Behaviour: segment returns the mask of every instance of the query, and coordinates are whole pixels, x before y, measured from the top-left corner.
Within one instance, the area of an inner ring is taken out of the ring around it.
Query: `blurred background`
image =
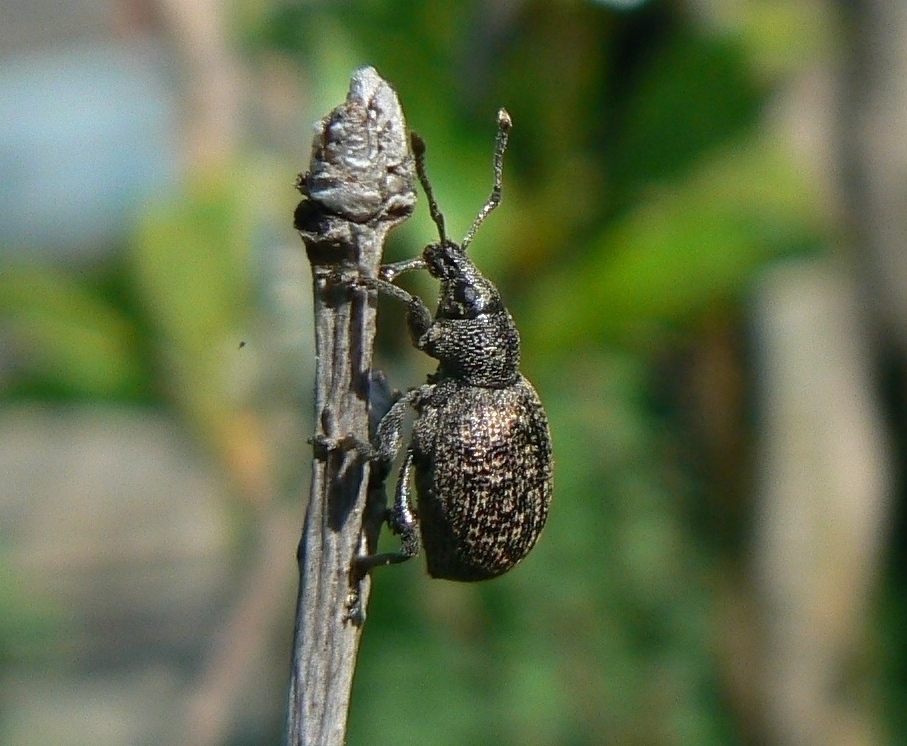
[[[295,555],[307,494],[313,358],[308,267],[292,222],[295,175],[309,164],[312,124],[344,99],[352,70],[371,63],[398,89],[409,124],[428,142],[428,168],[453,237],[463,234],[489,193],[496,109],[504,104],[514,118],[502,206],[483,227],[470,252],[504,295],[523,333],[523,367],[549,409],[555,449],[555,503],[542,541],[518,570],[485,585],[429,581],[420,561],[377,573],[355,682],[349,744],[623,745],[726,744],[866,745],[907,743],[907,611],[904,452],[907,421],[907,6],[899,0],[498,0],[447,2],[234,0],[0,0],[0,744],[277,745],[281,738],[297,577]],[[378,363],[399,389],[419,384],[432,365],[408,346],[401,308],[381,305]],[[417,216],[393,233],[387,258],[411,257],[435,237],[422,199]],[[430,298],[436,288],[416,276],[408,287]]]

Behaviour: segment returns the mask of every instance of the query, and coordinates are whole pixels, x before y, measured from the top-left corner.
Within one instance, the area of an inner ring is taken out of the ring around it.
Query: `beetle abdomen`
[[[487,579],[507,571],[520,561],[535,544],[547,518],[552,486],[551,449],[548,421],[534,388],[521,376],[513,386],[496,389],[438,383],[415,425],[413,442],[419,518],[428,572],[433,577],[464,581]]]

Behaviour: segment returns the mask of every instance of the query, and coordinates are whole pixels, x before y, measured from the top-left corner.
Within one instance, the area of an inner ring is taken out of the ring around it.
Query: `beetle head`
[[[430,274],[441,281],[441,290],[437,314],[437,318],[458,319],[477,318],[479,315],[501,311],[504,307],[499,294],[494,285],[484,277],[463,249],[452,241],[446,240],[439,243],[428,245],[423,252],[423,258]]]

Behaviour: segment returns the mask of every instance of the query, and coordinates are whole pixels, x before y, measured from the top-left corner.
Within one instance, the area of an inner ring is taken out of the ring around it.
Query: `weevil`
[[[406,320],[413,345],[439,362],[425,384],[401,396],[379,422],[371,454],[379,473],[387,476],[401,448],[406,414],[411,407],[417,414],[398,475],[393,503],[387,512],[387,525],[402,538],[400,551],[360,558],[361,569],[404,561],[424,550],[429,576],[466,582],[493,578],[513,568],[534,546],[547,519],[552,491],[552,454],[548,419],[536,391],[520,371],[520,339],[518,330],[496,287],[479,270],[466,252],[481,224],[501,201],[503,160],[512,123],[509,113],[500,109],[493,165],[493,191],[460,244],[450,240],[425,169],[425,143],[417,134],[410,135],[416,167],[440,241],[427,246],[419,257],[383,266],[377,278],[360,280],[362,286],[395,297],[407,306]],[[425,269],[440,282],[439,302],[433,316],[422,300],[393,283],[402,273]],[[416,485],[416,505],[412,501],[412,482]]]

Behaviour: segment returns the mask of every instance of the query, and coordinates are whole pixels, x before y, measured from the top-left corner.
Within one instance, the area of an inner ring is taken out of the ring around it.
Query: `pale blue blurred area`
[[[47,258],[101,258],[126,236],[138,209],[149,196],[173,183],[178,171],[177,102],[165,69],[151,44],[136,42],[131,45],[92,43],[0,58],[0,253],[22,252]]]

